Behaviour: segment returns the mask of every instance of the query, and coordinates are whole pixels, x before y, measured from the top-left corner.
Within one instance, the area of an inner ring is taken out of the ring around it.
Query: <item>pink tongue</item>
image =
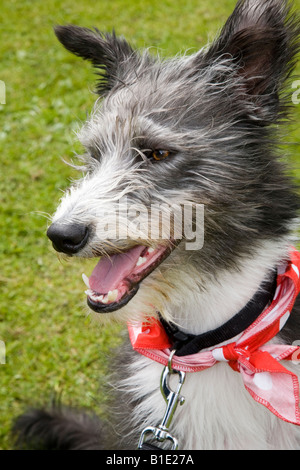
[[[145,248],[144,246],[136,246],[125,253],[115,254],[109,257],[102,257],[94,269],[89,279],[91,289],[100,294],[104,294],[117,288],[121,281],[131,273],[135,267],[139,257]]]

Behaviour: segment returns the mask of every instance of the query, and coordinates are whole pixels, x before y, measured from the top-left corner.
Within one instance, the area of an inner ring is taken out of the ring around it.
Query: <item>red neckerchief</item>
[[[290,260],[278,267],[277,286],[273,301],[250,326],[239,337],[235,342],[191,355],[179,357],[175,354],[172,359],[172,369],[188,372],[197,372],[213,366],[216,362],[225,361],[234,370],[241,373],[245,388],[255,400],[265,406],[278,417],[285,421],[300,425],[299,394],[299,385],[297,376],[282,365],[279,361],[288,359],[299,364],[300,347],[291,345],[273,344],[268,343],[281,330],[288,318],[300,289],[300,253],[293,248],[290,252]],[[134,350],[151,359],[167,366],[171,351],[170,341],[161,324],[155,318],[148,322],[139,324],[128,324],[129,335]]]

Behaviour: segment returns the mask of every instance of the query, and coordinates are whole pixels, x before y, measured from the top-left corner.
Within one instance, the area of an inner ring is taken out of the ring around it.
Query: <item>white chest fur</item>
[[[179,441],[179,449],[185,450],[206,449],[295,449],[300,441],[300,431],[299,427],[280,420],[262,405],[256,403],[244,387],[240,374],[234,371],[225,363],[218,363],[211,368],[197,373],[188,373],[181,391],[185,399],[184,405],[177,408],[170,428],[172,433]],[[133,363],[129,367],[129,379],[122,382],[121,387],[130,391],[134,400],[138,400],[139,404],[135,409],[132,418],[132,426],[136,428],[137,422],[141,432],[144,427],[156,425],[160,422],[164,414],[166,405],[159,387],[163,366],[145,357],[138,355]]]

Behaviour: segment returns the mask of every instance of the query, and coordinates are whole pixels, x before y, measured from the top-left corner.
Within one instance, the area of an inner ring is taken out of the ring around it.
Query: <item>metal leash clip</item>
[[[173,350],[169,358],[168,365],[165,367],[161,376],[160,387],[161,392],[167,405],[165,413],[161,422],[158,426],[151,426],[147,427],[142,431],[137,449],[143,449],[144,447],[147,436],[152,435],[158,442],[162,442],[168,440],[172,442],[171,450],[178,450],[178,440],[169,433],[169,427],[178,404],[183,405],[185,401],[184,397],[180,395],[180,392],[185,379],[185,372],[179,371],[172,369],[172,360],[175,350]],[[169,379],[171,374],[176,374],[179,376],[179,380],[176,391],[171,390],[169,383]],[[150,443],[148,447],[152,447]]]

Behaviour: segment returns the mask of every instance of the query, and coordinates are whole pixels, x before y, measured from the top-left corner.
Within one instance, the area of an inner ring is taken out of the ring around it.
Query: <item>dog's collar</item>
[[[171,341],[172,345],[172,349],[176,349],[176,356],[184,356],[198,353],[200,351],[225,342],[237,336],[249,327],[258,317],[269,303],[273,300],[277,284],[277,272],[272,271],[270,280],[263,282],[259,289],[246,305],[228,321],[216,329],[197,335],[189,334],[182,331],[174,324],[167,322],[159,313],[159,320]]]
[[[276,344],[270,344],[270,340],[274,338],[282,328],[289,317],[297,296],[300,291],[300,253],[291,248],[290,255],[290,260],[282,263],[278,268],[278,273],[276,281],[276,289],[271,304],[232,342],[223,346],[219,343],[205,351],[201,351],[183,356],[179,356],[176,351],[172,359],[172,368],[186,372],[198,372],[210,367],[219,362],[227,362],[230,367],[241,374],[243,379],[245,388],[256,401],[264,405],[278,417],[286,421],[300,425],[299,396],[299,388],[298,379],[296,375],[283,367],[280,361],[285,360],[299,361],[298,356],[300,350],[299,346]],[[152,322],[128,325],[130,339],[134,349],[143,355],[164,365],[168,365],[172,343],[161,323],[154,319]]]

